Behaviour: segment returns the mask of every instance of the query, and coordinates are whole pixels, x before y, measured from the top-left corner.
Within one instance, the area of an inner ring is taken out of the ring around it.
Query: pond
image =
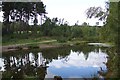
[[[83,46],[65,47],[56,48],[44,49],[40,50],[42,49],[27,50],[17,51],[7,52],[3,53],[2,58],[0,58],[0,70],[3,74],[2,73],[3,78],[9,78],[18,79],[16,80],[23,78],[42,78],[40,79],[49,78],[54,78],[54,76],[60,76],[63,78],[93,78],[98,77],[96,78],[103,77],[105,77],[100,74],[103,73],[107,73],[108,69],[107,64],[109,56],[107,52],[107,48],[97,47],[92,46],[88,45],[81,45]]]

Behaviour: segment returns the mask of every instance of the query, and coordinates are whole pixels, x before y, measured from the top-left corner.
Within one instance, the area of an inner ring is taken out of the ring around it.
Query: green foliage
[[[119,25],[118,27],[119,23],[118,20],[119,14],[118,13],[119,9],[118,4],[117,2],[109,2],[111,3],[107,2],[106,3],[106,11],[102,11],[104,10],[100,7],[91,7],[87,10],[87,14],[86,12],[88,18],[93,18],[91,17],[99,18],[99,20],[107,21],[104,23],[106,23],[99,31],[99,37],[100,41],[108,42],[112,42],[116,43],[117,46],[118,42],[118,39],[119,35],[118,37],[119,29]],[[93,30],[92,32],[94,32]]]
[[[71,29],[72,34],[70,35],[74,38],[78,38],[76,37],[82,38],[83,36],[83,32],[81,28],[76,26],[73,26]]]
[[[88,26],[81,28],[83,32],[83,37],[85,40],[92,41],[94,42],[99,40],[99,28],[94,26],[95,27],[86,27]]]
[[[50,20],[46,22],[41,26],[42,27],[35,25],[37,26],[33,25],[28,27],[24,27],[22,28],[20,27],[20,23],[12,23],[11,26],[11,30],[13,30],[13,33],[8,35],[3,35],[3,43],[7,42],[8,41],[12,41],[10,40],[14,41],[11,39],[15,39],[15,41],[18,39],[23,39],[38,38],[44,36],[53,37],[57,39],[59,43],[60,42],[64,42],[72,40],[72,38],[80,38],[80,40],[86,40],[94,42],[98,41],[99,37],[99,28],[94,26],[90,27],[91,26],[74,26],[62,25],[52,24],[51,20]]]
[[[45,7],[43,3],[44,2],[28,2],[30,3],[24,2],[25,3],[21,2],[2,2],[2,11],[4,12],[3,16],[4,14],[4,18],[3,20],[4,26],[2,32],[4,34],[11,34],[15,31],[14,30],[16,31],[17,28],[17,30],[19,29],[21,31],[25,30],[29,28],[29,21],[31,18],[32,16],[34,25],[37,25],[38,21],[37,20],[37,14],[39,14],[41,16],[46,13]],[[17,27],[13,25],[17,22],[19,22],[20,26],[19,24],[19,27],[15,28]]]
[[[67,42],[67,38],[65,37],[59,37],[58,39],[57,37],[57,41],[61,43]]]
[[[119,64],[119,60],[118,58],[120,50],[119,47],[120,43],[119,45],[120,41],[119,35],[120,31],[120,25],[119,27],[120,23],[119,20],[120,14],[119,9],[120,11],[120,2],[112,2],[108,3],[108,1],[106,6],[107,6],[106,10],[107,8],[106,12],[102,13],[102,16],[100,13],[102,12],[98,12],[103,10],[101,10],[97,11],[97,8],[91,9],[88,10],[87,16],[90,18],[93,16],[96,17],[97,14],[100,20],[104,20],[106,19],[106,23],[99,31],[99,33],[100,41],[107,42],[111,42],[115,44],[116,51],[110,53],[110,60],[109,58],[108,62],[115,62],[113,63],[106,64],[109,66],[109,70],[108,71],[112,73],[110,74],[108,74],[107,77],[118,78],[119,76],[119,71],[120,73],[119,67],[120,69]],[[105,18],[107,17],[107,19]],[[116,52],[118,53],[115,53]]]
[[[100,39],[103,41],[112,42],[116,43],[117,46],[118,36],[118,31],[119,33],[118,29],[119,31],[118,25],[119,21],[118,23],[118,9],[119,11],[118,7],[118,3],[112,3],[111,1],[110,6],[109,11],[110,9],[109,14],[109,15],[106,22],[106,26],[105,24],[104,27],[101,28],[100,33]]]
[[[56,18],[51,19],[47,17],[45,21],[41,26],[37,25],[37,15],[39,14],[41,16],[46,13],[45,7],[42,1],[37,3],[33,2],[27,3],[15,2],[9,3],[3,2],[3,8],[2,6],[4,13],[4,25],[2,27],[3,39],[4,41],[2,42],[11,41],[13,39],[25,39],[36,38],[44,36],[55,37],[58,41],[59,42],[65,42],[69,40],[72,40],[72,38],[80,38],[82,40],[94,41],[98,40],[99,35],[95,26],[91,27],[85,22],[84,22],[82,26],[74,25],[75,26],[70,26],[66,23],[68,22],[63,22],[64,20],[65,19],[61,20],[56,17]],[[29,25],[28,22],[32,16],[34,24],[35,25]],[[12,23],[9,19],[10,17],[13,21]],[[22,19],[23,17],[25,18],[24,20]],[[8,6],[9,4],[9,8],[7,8]],[[18,19],[16,18],[17,16],[18,18]],[[13,14],[15,15],[12,15]]]

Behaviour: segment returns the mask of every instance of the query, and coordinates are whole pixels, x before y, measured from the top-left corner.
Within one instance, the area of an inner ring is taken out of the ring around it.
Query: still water
[[[87,46],[81,46],[58,48],[45,49],[41,50],[39,49],[33,50],[19,51],[9,52],[3,53],[2,58],[0,58],[0,71],[3,72],[3,78],[15,78],[13,79],[20,78],[43,78],[41,79],[48,78],[52,78],[55,76],[60,76],[63,78],[89,78],[100,77],[104,77],[99,73],[106,73],[108,69],[107,68],[106,64],[108,60],[109,55],[107,53],[106,48],[95,47],[86,45]]]

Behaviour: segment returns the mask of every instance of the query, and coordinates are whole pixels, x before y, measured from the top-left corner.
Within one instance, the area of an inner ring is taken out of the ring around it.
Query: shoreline
[[[89,43],[85,41],[78,41],[80,42],[77,41],[73,42],[75,41],[71,42],[68,42],[60,43],[55,40],[50,40],[52,41],[45,41],[41,42],[31,43],[17,44],[10,45],[0,46],[1,48],[2,46],[2,52],[6,52],[19,50],[23,50],[36,49],[41,49],[54,48],[68,46],[80,45],[83,44],[88,43],[88,45],[96,46],[105,47],[112,47],[114,46],[106,43]]]
[[[2,48],[2,52],[14,51],[19,50],[25,50],[37,48],[41,48],[39,49],[46,48],[56,47],[58,46],[49,45],[48,43],[56,42],[56,40],[46,40],[44,41],[37,42],[27,43],[17,44],[7,45],[1,46]]]
[[[9,45],[5,45],[1,46],[2,48],[2,52],[6,52],[19,50],[23,50],[36,49],[40,49],[53,48],[61,47],[66,46],[72,46],[86,43],[86,41],[76,41],[78,40],[74,41],[69,41],[61,43],[56,40],[45,40],[45,41],[30,43],[16,44]]]
[[[36,49],[42,49],[51,48],[62,47],[64,45],[60,45],[46,44],[39,44],[37,45],[33,46],[35,45],[31,46],[33,45],[14,45],[2,46],[2,52],[6,52],[19,50],[23,50]]]

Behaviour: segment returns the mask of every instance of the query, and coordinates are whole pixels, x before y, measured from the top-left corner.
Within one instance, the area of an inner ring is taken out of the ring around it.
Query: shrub
[[[56,40],[61,43],[66,42],[67,42],[67,38],[65,37],[61,37]]]

